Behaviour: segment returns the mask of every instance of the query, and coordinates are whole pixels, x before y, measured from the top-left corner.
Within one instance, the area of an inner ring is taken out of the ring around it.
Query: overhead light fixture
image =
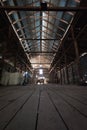
[[[20,41],[22,41],[22,38],[19,38]]]
[[[86,54],[87,56],[87,52],[85,52],[81,54],[81,57],[85,56]]]
[[[2,55],[0,55],[0,59],[2,59]]]
[[[42,65],[39,66],[42,67]]]
[[[80,0],[75,0],[75,2],[80,3]]]

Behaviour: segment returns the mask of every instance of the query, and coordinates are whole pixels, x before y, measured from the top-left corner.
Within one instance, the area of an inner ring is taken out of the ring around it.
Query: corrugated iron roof
[[[59,12],[53,11],[6,11],[6,13],[16,34],[23,48],[33,67],[34,68],[36,68],[40,66],[40,64],[45,67],[49,69],[50,65],[52,62],[60,44],[66,33],[66,32],[70,25],[74,17],[75,12],[71,12],[67,11],[68,12],[58,11]],[[44,0],[46,1],[38,0],[2,0],[1,5],[2,3],[2,6],[6,5],[13,6],[25,6],[25,7],[29,6],[33,7],[35,6],[40,7],[41,3],[42,3],[46,2],[48,7],[74,7],[79,6],[80,1],[78,0]],[[44,61],[44,64],[41,64],[43,63]]]

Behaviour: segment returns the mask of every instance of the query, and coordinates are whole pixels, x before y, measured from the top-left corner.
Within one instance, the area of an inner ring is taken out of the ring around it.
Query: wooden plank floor
[[[47,85],[40,85],[22,86],[18,86],[4,87],[0,87],[0,130],[87,130],[87,87],[81,86],[75,86],[71,85],[67,86],[63,86],[51,84]]]

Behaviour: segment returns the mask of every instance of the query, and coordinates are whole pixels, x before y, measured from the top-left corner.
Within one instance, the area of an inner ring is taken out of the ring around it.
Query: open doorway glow
[[[43,69],[39,69],[39,74],[42,75],[43,73]]]

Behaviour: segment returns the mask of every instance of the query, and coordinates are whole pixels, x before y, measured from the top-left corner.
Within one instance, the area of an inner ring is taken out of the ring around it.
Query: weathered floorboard
[[[0,130],[87,130],[87,87],[79,86],[65,86],[50,84],[48,85],[36,85],[29,87],[31,86],[22,86],[14,87],[16,86],[5,88],[0,88]]]

